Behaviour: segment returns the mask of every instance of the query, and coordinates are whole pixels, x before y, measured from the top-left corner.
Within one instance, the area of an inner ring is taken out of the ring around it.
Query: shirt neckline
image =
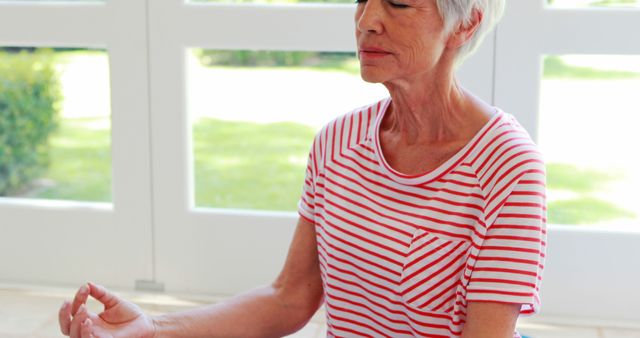
[[[375,145],[375,151],[378,158],[379,165],[385,174],[394,181],[406,185],[419,185],[432,182],[440,178],[449,172],[468,156],[478,143],[497,122],[504,113],[500,109],[495,108],[496,112],[474,136],[466,145],[441,165],[431,170],[421,174],[413,175],[404,174],[396,170],[389,165],[384,156],[381,148],[380,137],[380,125],[392,101],[391,97],[388,97],[382,104],[380,109],[376,117],[375,126],[372,131],[374,133],[373,137]]]

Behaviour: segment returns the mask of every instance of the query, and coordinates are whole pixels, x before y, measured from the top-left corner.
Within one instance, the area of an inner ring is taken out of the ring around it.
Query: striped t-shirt
[[[328,337],[455,337],[461,335],[468,301],[490,301],[522,304],[521,315],[537,314],[540,306],[539,291],[544,263],[546,241],[545,170],[540,154],[530,137],[513,116],[499,110],[468,144],[441,166],[425,174],[410,176],[397,172],[387,164],[382,154],[379,141],[379,126],[391,98],[387,98],[375,104],[357,109],[332,121],[317,134],[310,153],[303,193],[299,205],[299,214],[314,224],[324,290]]]

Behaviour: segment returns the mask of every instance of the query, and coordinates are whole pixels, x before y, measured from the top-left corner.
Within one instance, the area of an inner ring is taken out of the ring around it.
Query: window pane
[[[640,135],[637,130],[638,107],[637,97],[640,92],[640,56],[554,55],[544,58],[544,76],[541,89],[540,124],[539,143],[548,163],[549,223],[561,224],[599,225],[609,227],[634,227],[639,230],[640,203],[637,197],[640,186],[640,154],[636,149],[640,141]]]
[[[315,134],[326,122],[359,106],[374,102],[388,94],[382,85],[367,84],[360,79],[358,61],[353,53],[278,52],[189,50],[188,55],[188,104],[193,126],[195,201],[197,207],[295,211],[301,191],[309,151]]]
[[[616,8],[629,8],[640,7],[640,0],[547,0],[547,5],[560,8],[584,8],[593,7]]]
[[[0,196],[40,199],[52,199],[107,202],[111,200],[110,97],[107,53],[103,50],[73,49],[52,49],[4,47],[0,52]]]

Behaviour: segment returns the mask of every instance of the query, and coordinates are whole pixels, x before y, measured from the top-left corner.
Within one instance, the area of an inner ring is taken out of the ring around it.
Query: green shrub
[[[38,50],[34,52],[22,51],[18,53],[9,53],[0,51],[0,196],[9,194],[21,190],[33,179],[43,172],[48,164],[48,142],[50,134],[55,130],[56,125],[58,108],[61,101],[61,92],[53,61],[52,52],[48,50]]]
[[[202,64],[206,66],[220,65],[225,66],[254,67],[258,66],[263,67],[284,67],[299,66],[311,59],[319,53],[307,52],[294,52],[272,51],[256,51],[240,50],[228,51],[206,50],[199,50],[197,54]]]
[[[208,67],[216,66],[233,67],[302,67],[329,68],[350,71],[351,63],[355,57],[355,53],[335,52],[268,51],[233,50],[227,51],[197,49],[194,54],[199,60],[201,65]]]

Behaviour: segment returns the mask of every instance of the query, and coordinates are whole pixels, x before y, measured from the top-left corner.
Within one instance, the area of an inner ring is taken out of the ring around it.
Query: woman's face
[[[425,75],[436,74],[444,53],[446,52],[447,36],[435,0],[359,0],[355,16],[356,32],[362,79],[369,82],[385,83],[397,80],[408,80]]]

